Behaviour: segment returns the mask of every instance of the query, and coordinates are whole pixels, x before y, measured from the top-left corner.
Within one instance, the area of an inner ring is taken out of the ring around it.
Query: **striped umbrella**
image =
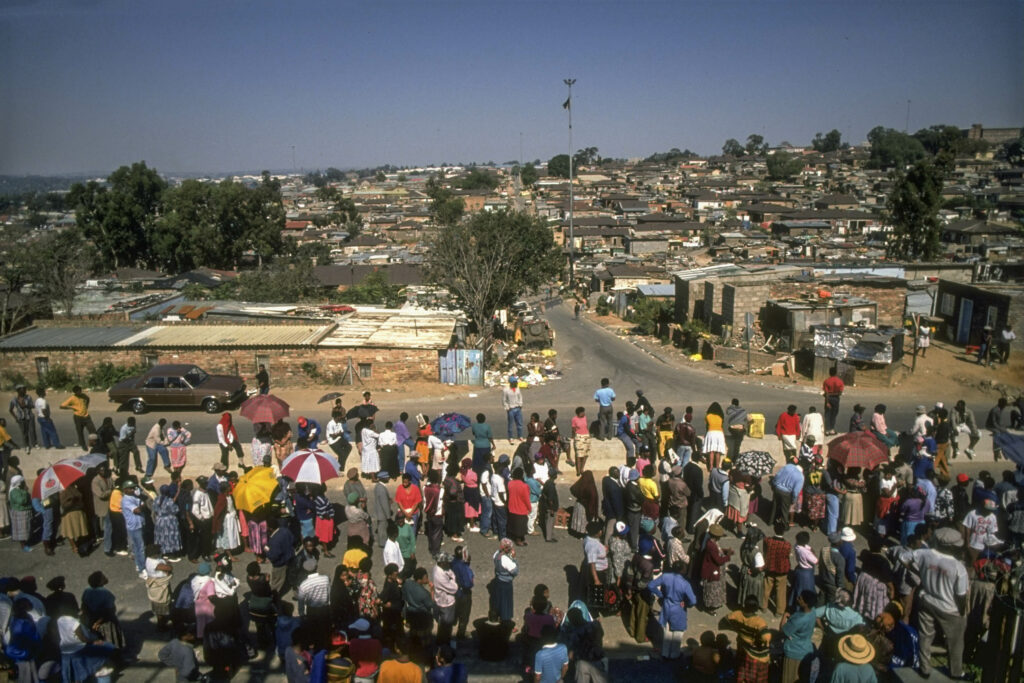
[[[302,449],[294,452],[284,460],[281,466],[281,474],[295,482],[301,482],[322,484],[326,481],[340,476],[339,466],[336,458],[318,449]]]
[[[83,454],[79,456],[60,460],[44,470],[36,479],[33,485],[32,493],[33,497],[42,500],[55,493],[63,490],[85,475],[87,470],[107,462],[107,457],[102,454]]]

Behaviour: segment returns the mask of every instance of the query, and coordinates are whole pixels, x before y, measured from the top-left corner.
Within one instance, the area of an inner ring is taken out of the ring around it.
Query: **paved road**
[[[748,379],[724,376],[698,367],[678,367],[660,359],[587,319],[574,320],[571,307],[556,301],[546,307],[545,315],[556,332],[555,347],[564,378],[524,390],[524,413],[537,412],[544,416],[549,408],[557,409],[565,432],[575,406],[583,405],[596,418],[592,397],[601,377],[608,377],[618,395],[617,408],[634,398],[635,389],[642,389],[657,409],[670,404],[679,417],[686,406],[693,405],[698,421],[712,400],[726,406],[731,398],[738,398],[748,411],[764,413],[770,432],[779,413],[790,403],[795,403],[803,414],[812,403],[821,410],[821,393],[813,387],[763,384],[755,377]],[[375,397],[385,419],[395,420],[400,412],[435,414],[445,411],[458,411],[473,415],[481,411],[487,414],[497,437],[505,435],[499,388],[469,388],[447,397],[391,399],[379,391]],[[855,403],[862,403],[870,408],[881,401],[888,405],[889,426],[899,429],[910,427],[916,404],[932,405],[938,399],[951,406],[958,399],[951,384],[945,396],[928,395],[910,396],[894,391],[864,390],[852,386],[844,394],[839,422],[845,426]],[[213,442],[218,415],[207,415],[198,411],[149,413],[138,418],[142,437],[159,416],[188,423],[197,442]],[[96,425],[109,414],[120,427],[128,413],[107,402],[105,395],[98,392],[92,399],[92,415]],[[70,412],[54,409],[54,418],[65,445],[71,442],[74,433]],[[293,405],[293,415],[306,414],[319,418],[324,425],[329,418],[329,404],[315,405],[311,399],[308,405]],[[236,420],[242,439],[251,438],[247,421]],[[990,406],[972,406],[980,419]],[[55,407],[65,396],[54,392],[50,401]],[[348,392],[350,400],[358,394],[357,389]]]

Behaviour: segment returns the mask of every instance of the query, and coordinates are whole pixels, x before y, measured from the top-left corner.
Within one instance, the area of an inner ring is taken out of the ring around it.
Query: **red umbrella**
[[[295,482],[317,483],[321,484],[330,479],[340,477],[340,471],[337,459],[318,449],[302,449],[294,452],[285,459],[281,466],[281,474]]]
[[[889,462],[889,447],[869,432],[861,431],[855,431],[839,436],[828,443],[828,457],[838,462],[847,468],[856,467],[869,470]]]
[[[240,407],[239,414],[254,423],[274,423],[290,414],[289,405],[281,399],[271,394],[258,394],[243,402]]]
[[[84,454],[80,456],[60,460],[44,470],[36,479],[33,485],[32,494],[34,498],[42,500],[49,496],[66,488],[85,475],[87,470],[107,462],[107,456],[100,454]]]

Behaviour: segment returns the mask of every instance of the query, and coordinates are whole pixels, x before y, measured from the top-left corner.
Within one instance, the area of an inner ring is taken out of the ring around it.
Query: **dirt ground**
[[[967,401],[986,405],[995,401],[1001,396],[1014,397],[1024,392],[1024,354],[1012,355],[1007,366],[997,363],[991,367],[978,365],[976,356],[967,356],[961,346],[933,341],[925,357],[918,356],[915,368],[912,354],[904,357],[905,377],[896,387],[870,387],[878,393],[908,393],[924,396],[942,383],[960,386],[959,395]],[[664,345],[655,337],[629,336],[631,341],[649,352],[675,364],[684,364],[703,371],[729,377],[746,377],[740,370],[719,367],[712,361],[690,361],[686,352],[671,345]],[[603,316],[589,315],[591,320],[620,335],[626,336],[632,325],[612,315]],[[813,386],[811,379],[800,376],[796,378],[758,375],[758,380],[766,384]]]

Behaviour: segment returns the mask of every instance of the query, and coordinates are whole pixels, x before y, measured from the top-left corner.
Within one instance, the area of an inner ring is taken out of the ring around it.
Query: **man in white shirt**
[[[398,536],[399,532],[397,524],[393,521],[387,522],[387,538],[384,544],[382,552],[384,565],[385,567],[390,564],[396,565],[400,573],[404,569],[405,561],[402,555],[400,547],[398,543]]]
[[[918,616],[919,620],[921,675],[928,678],[932,667],[931,649],[936,633],[936,626],[942,631],[946,640],[951,674],[955,680],[963,675],[963,654],[969,582],[965,566],[956,555],[963,544],[963,538],[960,532],[949,528],[940,528],[934,533],[937,549],[921,548],[911,554],[910,567],[920,575]]]
[[[352,448],[345,437],[345,422],[333,417],[327,424],[325,432],[327,443],[335,454],[339,463],[339,468],[344,471],[347,457]]]
[[[307,572],[307,576],[298,587],[296,594],[298,604],[299,616],[304,617],[312,610],[329,606],[330,588],[330,580],[328,576],[317,572],[317,560],[309,558],[302,565],[303,571]]]
[[[41,387],[36,389],[37,397],[34,403],[34,413],[40,428],[40,438],[43,448],[51,448],[63,449],[57,432],[51,417],[49,404],[46,398],[46,389]]]
[[[927,415],[927,411],[924,405],[918,405],[916,408],[916,415],[911,432],[914,437],[920,436],[922,437],[926,436],[929,430],[934,423],[931,417]]]
[[[507,455],[501,455],[498,461],[498,471],[492,474],[490,478],[491,501],[493,506],[492,512],[494,529],[500,539],[505,538],[507,531],[507,488],[506,483],[500,471],[510,463]]]
[[[430,452],[430,469],[444,471],[445,465],[447,458],[445,442],[441,438],[434,434],[429,434],[427,441],[427,445]]]
[[[518,387],[518,381],[514,378],[509,380],[508,386],[504,387],[502,391],[502,405],[507,414],[507,427],[508,439],[510,443],[513,441],[513,429],[515,429],[515,438],[522,442],[523,438],[523,426],[522,413],[523,401],[522,392]]]

